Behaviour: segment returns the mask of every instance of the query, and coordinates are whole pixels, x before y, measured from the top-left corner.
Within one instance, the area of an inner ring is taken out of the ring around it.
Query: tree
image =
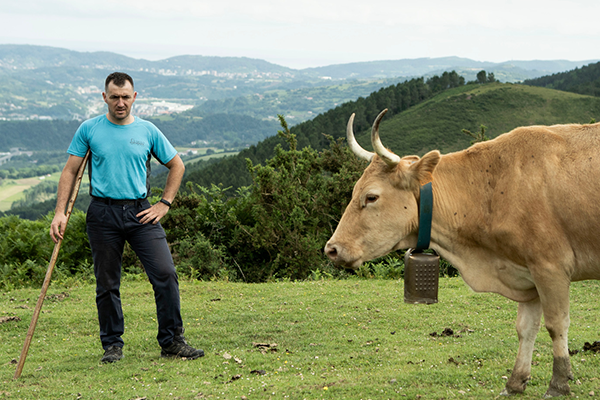
[[[477,76],[477,83],[481,84],[485,84],[487,81],[487,74],[485,70],[481,70],[483,71],[478,72],[476,78]]]

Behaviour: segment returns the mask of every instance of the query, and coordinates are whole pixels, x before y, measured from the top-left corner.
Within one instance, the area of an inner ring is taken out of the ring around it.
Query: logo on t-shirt
[[[132,138],[130,141],[130,144],[134,145],[145,146],[145,142],[139,141]]]

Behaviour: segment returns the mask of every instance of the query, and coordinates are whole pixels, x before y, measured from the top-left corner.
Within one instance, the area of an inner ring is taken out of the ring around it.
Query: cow
[[[518,302],[516,326],[519,344],[515,365],[502,393],[509,395],[523,393],[530,378],[532,355],[542,315],[553,344],[553,374],[545,397],[570,395],[569,380],[573,379],[568,350],[569,304],[569,282],[600,278],[600,124],[519,127],[492,140],[474,144],[465,150],[443,155],[437,150],[418,156],[400,157],[384,147],[379,136],[379,126],[385,110],[377,116],[372,128],[371,139],[374,153],[363,149],[356,141],[353,131],[354,114],[350,117],[347,128],[347,140],[354,154],[371,162],[353,188],[352,197],[324,251],[336,265],[356,270],[363,262],[399,249],[415,248],[418,239],[420,186],[432,181],[433,204],[430,248],[456,267],[467,285],[477,292],[494,292]]]

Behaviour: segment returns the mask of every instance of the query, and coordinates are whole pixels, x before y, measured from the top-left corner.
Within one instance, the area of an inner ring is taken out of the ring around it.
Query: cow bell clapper
[[[433,204],[432,183],[430,182],[421,187],[420,192],[419,223],[418,241],[416,249],[409,249],[405,254],[404,262],[405,266],[404,271],[404,299],[405,303],[418,304],[432,304],[438,302],[439,270],[439,255],[435,254],[424,253],[423,250],[429,249],[432,220],[432,210]]]

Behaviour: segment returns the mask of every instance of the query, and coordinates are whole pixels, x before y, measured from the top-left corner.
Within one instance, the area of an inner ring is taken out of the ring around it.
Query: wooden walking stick
[[[39,297],[37,302],[20,356],[16,371],[13,379],[17,379],[20,377],[33,336],[39,315],[49,286],[52,273],[57,260],[59,251],[62,243],[62,238],[59,238],[57,243],[55,244]],[[88,150],[78,170],[75,183],[72,190],[67,207],[66,215],[65,230],[67,225],[76,199],[78,194],[84,171],[91,151]]]

